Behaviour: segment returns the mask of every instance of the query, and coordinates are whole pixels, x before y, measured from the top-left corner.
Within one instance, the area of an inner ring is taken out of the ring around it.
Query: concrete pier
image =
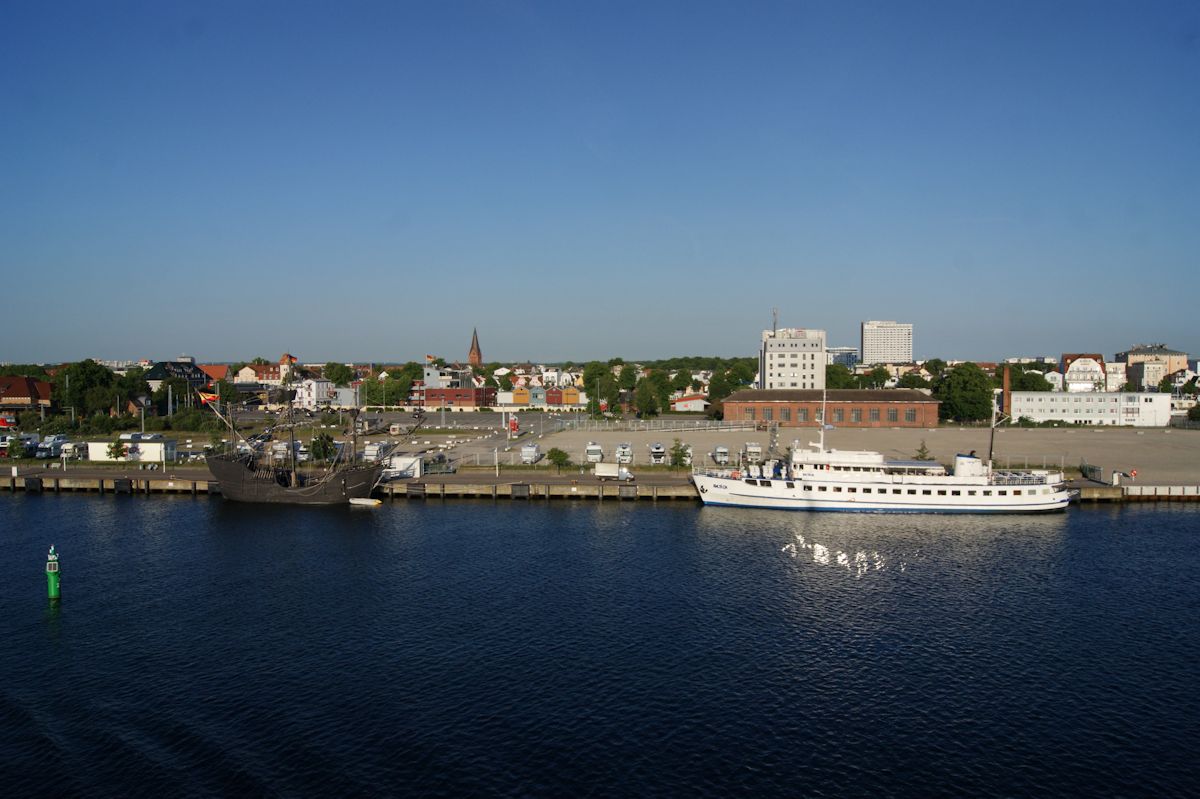
[[[602,482],[590,475],[570,476],[532,472],[496,477],[490,474],[466,472],[384,484],[375,489],[374,496],[389,501],[400,499],[477,499],[527,501],[570,500],[619,501],[698,501],[696,490],[685,475],[674,473],[654,474],[630,483]],[[220,495],[220,485],[204,470],[193,469],[181,474],[159,474],[152,476],[145,472],[118,472],[81,471],[66,474],[47,471],[7,478],[9,492],[43,493],[88,492],[145,496],[171,494],[197,496]],[[1072,483],[1082,503],[1166,501],[1171,502],[1200,502],[1200,485],[1132,485],[1112,486],[1080,480]]]

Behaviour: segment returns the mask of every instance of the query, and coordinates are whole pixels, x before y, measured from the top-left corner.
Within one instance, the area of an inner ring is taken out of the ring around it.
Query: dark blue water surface
[[[945,517],[791,514],[666,504],[467,502],[398,503],[373,510],[260,508],[207,499],[5,495],[0,498],[0,781],[6,795],[680,795],[1195,795],[1200,774],[1200,507],[1083,508],[1047,517]],[[63,601],[53,610],[45,597],[44,554],[52,542],[61,552]]]

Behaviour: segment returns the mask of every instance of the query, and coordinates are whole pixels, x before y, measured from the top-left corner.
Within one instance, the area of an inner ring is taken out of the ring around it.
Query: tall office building
[[[911,363],[913,359],[913,341],[912,324],[889,321],[863,321],[861,325],[861,363],[867,365],[893,363]]]
[[[825,385],[825,370],[827,363],[825,330],[791,328],[784,328],[775,330],[763,330],[760,350],[758,389],[823,389]]]

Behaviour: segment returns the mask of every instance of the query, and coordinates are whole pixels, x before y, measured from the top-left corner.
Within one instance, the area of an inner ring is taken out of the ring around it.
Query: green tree
[[[1172,378],[1169,376],[1164,376],[1158,385],[1158,391],[1161,393],[1173,393],[1174,389],[1174,384]]]
[[[119,460],[126,457],[128,452],[127,445],[119,439],[110,443],[107,449],[108,459],[115,460]]]
[[[1024,370],[1015,370],[1007,366],[1010,372],[1010,388],[1014,391],[1052,391],[1053,387],[1041,372]]]
[[[215,384],[214,388],[219,397],[219,400],[224,407],[239,400],[239,393],[234,384],[226,380],[220,380]]]
[[[333,460],[337,455],[337,448],[333,438],[328,432],[320,432],[311,439],[309,450],[313,459],[322,461],[327,463]]]
[[[842,364],[831,364],[826,366],[826,388],[831,389],[846,389],[855,388],[857,383],[853,374],[849,368]]]
[[[498,384],[499,390],[507,392],[513,390],[513,381],[510,374],[505,374],[500,376],[497,382]]]
[[[250,363],[253,365],[269,365],[270,362],[266,359],[260,356],[255,356]]]
[[[115,382],[116,376],[112,371],[90,359],[70,364],[59,371],[54,378],[54,391],[61,407],[68,408],[76,408],[79,413],[88,414],[86,397],[89,391],[98,387],[107,388]]]
[[[946,362],[939,358],[934,358],[926,361],[923,364],[925,371],[929,373],[935,380],[943,374],[947,367]]]
[[[657,415],[660,407],[658,393],[653,382],[648,378],[644,378],[638,382],[635,392],[635,406],[637,410],[643,417]]]
[[[30,377],[43,380],[47,379],[47,374],[45,370],[42,366],[34,364],[6,364],[0,366],[0,376],[7,376]]]
[[[560,474],[562,468],[571,465],[570,455],[563,450],[556,447],[549,450],[546,455],[548,461],[555,466]]]
[[[882,388],[886,382],[890,379],[891,375],[887,368],[882,366],[874,366],[867,374],[863,375],[858,378],[859,387],[864,389],[868,388],[877,389]]]
[[[190,404],[192,391],[190,384],[183,378],[172,377],[163,381],[152,396],[160,414],[169,414],[175,409],[186,407]],[[174,408],[168,408],[168,400],[173,404]]]
[[[688,451],[687,445],[683,443],[680,439],[675,438],[672,446],[669,451],[670,465],[674,467],[682,467],[687,465]]]
[[[897,383],[897,388],[914,389],[930,388],[930,382],[916,372],[909,372],[902,376]]]
[[[922,440],[919,448],[914,454],[915,459],[921,461],[928,461],[933,459],[926,445],[925,440]]]
[[[709,393],[706,399],[715,404],[728,396],[733,392],[734,387],[724,371],[713,372],[709,385]]]
[[[1200,422],[1200,403],[1189,408],[1187,415],[1188,420]]]
[[[671,380],[671,387],[673,391],[677,391],[684,392],[688,390],[692,380],[690,373],[685,370],[679,370]]]
[[[639,376],[639,370],[632,364],[626,364],[622,366],[618,383],[619,388],[623,390],[632,390],[636,387]]]
[[[339,387],[347,387],[355,378],[355,373],[350,367],[343,363],[331,362],[327,362],[323,368],[322,373],[324,378],[332,382]]]
[[[732,380],[741,385],[747,385],[753,382],[755,369],[751,364],[744,359],[734,364],[729,371],[729,375]]]
[[[940,402],[940,418],[962,422],[983,420],[989,418],[992,408],[992,381],[984,371],[974,363],[967,362],[943,373],[940,379],[935,383],[934,395]]]

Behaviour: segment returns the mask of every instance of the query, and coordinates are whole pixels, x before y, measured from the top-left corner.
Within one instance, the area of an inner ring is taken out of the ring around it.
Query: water
[[[7,795],[478,795],[1031,795],[1194,795],[1200,714],[1197,568],[1200,507],[1166,505],[1077,510],[1048,517],[902,517],[758,512],[677,504],[417,502],[371,510],[258,508],[205,499],[7,495],[0,497],[0,781]],[[51,610],[45,596],[44,560],[51,542],[61,551],[63,602]]]

